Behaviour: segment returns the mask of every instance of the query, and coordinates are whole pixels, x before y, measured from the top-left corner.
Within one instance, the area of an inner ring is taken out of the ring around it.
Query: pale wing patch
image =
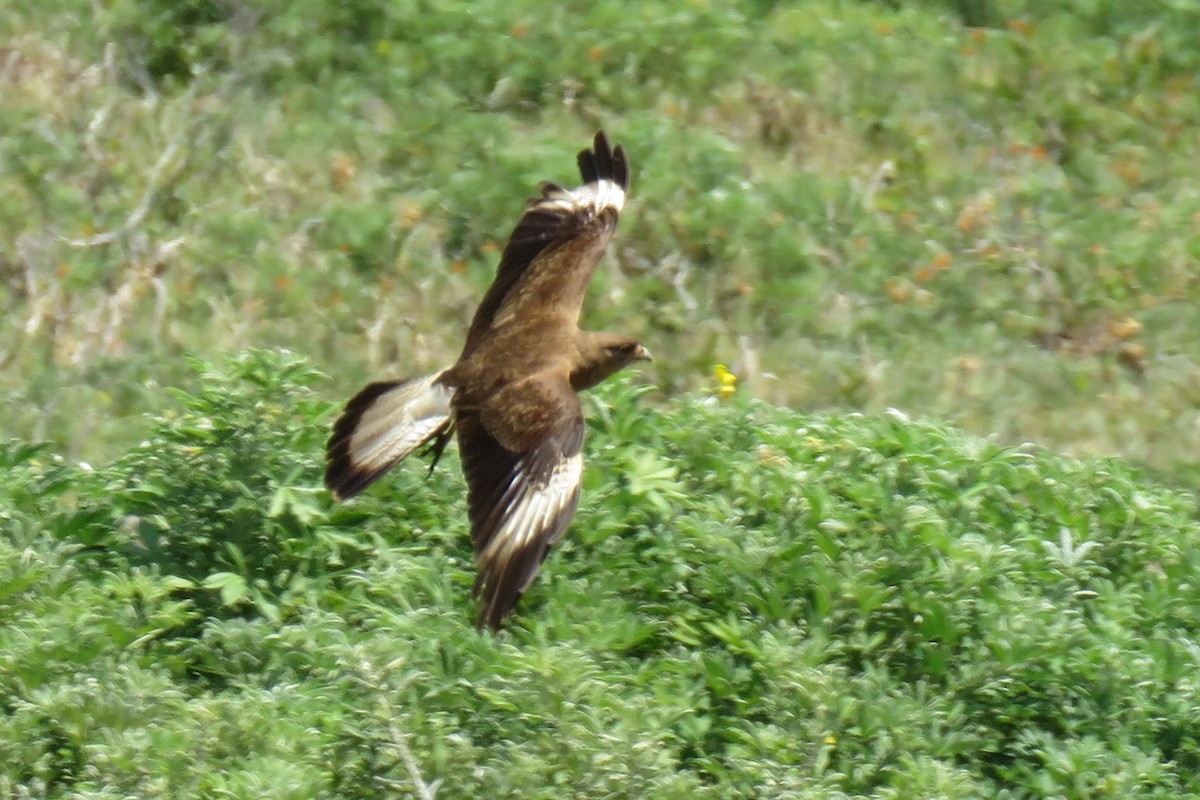
[[[542,477],[526,475],[523,471],[524,462],[519,462],[511,483],[500,500],[500,522],[491,540],[478,557],[479,563],[502,565],[538,543],[549,546],[562,532],[558,522],[564,514],[572,512],[578,501],[581,483],[583,461],[580,452],[557,461],[548,474]],[[531,573],[517,590],[524,591],[536,573]],[[549,541],[541,542],[548,532],[553,536]]]
[[[572,190],[568,190],[557,187],[545,198],[539,201],[536,205],[541,207],[594,216],[609,208],[619,212],[623,207],[626,194],[624,189],[614,181],[607,179],[602,179]]]
[[[448,419],[453,389],[435,383],[436,375],[403,385],[381,394],[364,410],[350,437],[349,454],[355,469],[374,470],[404,458],[425,443]]]
[[[452,425],[451,401],[454,390],[438,382],[442,372],[422,378],[374,383],[365,387],[348,402],[327,444],[326,485],[339,501],[358,494],[401,460],[431,440],[435,440],[434,449],[440,454]]]

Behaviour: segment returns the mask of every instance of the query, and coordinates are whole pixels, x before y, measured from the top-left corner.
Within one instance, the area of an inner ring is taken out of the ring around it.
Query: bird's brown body
[[[503,252],[495,280],[476,311],[460,358],[454,366],[426,378],[370,384],[348,403],[329,440],[326,484],[340,500],[358,493],[406,456],[429,441],[439,453],[452,432],[457,436],[468,486],[468,509],[479,574],[474,591],[484,602],[477,624],[498,628],[537,573],[551,545],[563,534],[578,504],[582,471],[583,413],[577,392],[598,383],[633,361],[650,357],[642,347],[625,335],[581,331],[578,321],[586,288],[614,231],[628,185],[628,165],[622,148],[610,149],[603,132],[596,134],[594,148],[578,154],[585,185],[574,191],[543,183],[541,197],[530,202]]]

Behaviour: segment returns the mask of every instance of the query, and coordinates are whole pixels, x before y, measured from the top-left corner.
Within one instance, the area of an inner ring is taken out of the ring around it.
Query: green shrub
[[[1199,611],[1191,595],[1200,575],[1200,527],[1194,495],[1161,488],[1119,460],[1075,461],[1027,446],[1012,448],[899,416],[812,416],[745,399],[700,396],[646,408],[633,378],[590,393],[585,503],[505,632],[482,636],[472,628],[471,560],[457,460],[451,453],[428,480],[422,464],[406,464],[361,498],[333,509],[319,487],[321,449],[333,408],[308,388],[317,373],[295,356],[249,351],[215,367],[196,361],[197,389],[178,393],[147,439],[108,466],[81,468],[19,443],[5,447],[0,552],[0,784],[6,792],[156,796],[374,797],[384,785],[411,792],[415,780],[441,781],[439,796],[956,797],[1185,797],[1200,793]]]

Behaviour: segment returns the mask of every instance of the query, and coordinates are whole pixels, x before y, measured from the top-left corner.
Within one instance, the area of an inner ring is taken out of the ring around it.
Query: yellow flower
[[[717,364],[714,369],[714,374],[717,380],[718,386],[718,396],[725,398],[730,397],[736,390],[738,379],[724,364]]]

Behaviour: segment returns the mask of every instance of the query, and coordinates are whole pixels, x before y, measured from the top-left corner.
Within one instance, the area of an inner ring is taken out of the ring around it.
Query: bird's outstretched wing
[[[498,629],[537,574],[551,546],[566,530],[577,508],[581,490],[584,423],[580,401],[563,376],[545,373],[508,386],[478,411],[460,413],[456,422],[462,463],[468,486],[468,508],[478,572],[473,594],[482,600],[476,627]]]
[[[326,447],[328,464],[325,474],[325,484],[337,500],[345,500],[359,493],[407,456],[431,440],[438,456],[448,439],[452,425],[451,401],[453,390],[438,380],[442,372],[425,377],[401,381],[386,381],[369,384],[350,400],[336,423]]]
[[[622,146],[611,147],[602,130],[596,133],[592,149],[580,151],[577,159],[584,185],[571,191],[549,182],[540,185],[541,196],[530,201],[502,254],[495,280],[479,306],[467,336],[464,357],[473,351],[491,328],[532,311],[542,314],[557,313],[575,324],[578,319],[587,286],[613,233],[629,186],[629,163]]]

